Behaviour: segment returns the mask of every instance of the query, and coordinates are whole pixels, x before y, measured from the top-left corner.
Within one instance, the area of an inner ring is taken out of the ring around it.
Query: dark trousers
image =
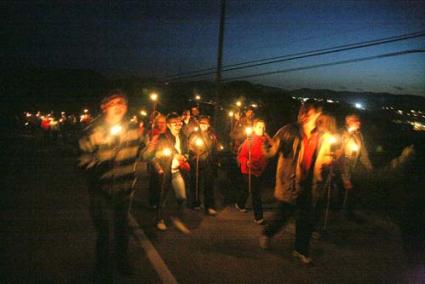
[[[253,175],[251,175],[251,195],[252,203],[254,214],[255,220],[259,220],[263,218],[263,212],[261,196],[262,177],[257,177]],[[240,209],[241,208],[245,208],[246,202],[249,196],[249,175],[244,174],[243,177],[244,179],[245,187],[242,191],[238,199],[237,203]]]
[[[296,221],[295,243],[294,247],[296,251],[306,256],[309,256],[310,246],[310,241],[315,224],[317,220],[317,213],[311,202],[311,198],[299,198],[296,205],[285,202],[279,202],[277,210],[272,219],[264,229],[263,234],[269,237],[272,237],[279,232],[282,227],[287,224],[290,217],[295,215]]]
[[[197,189],[196,180],[196,161],[191,161],[191,165],[190,188],[189,193],[190,207],[195,207],[200,206],[201,202],[200,194],[203,193],[204,205],[206,211],[209,208],[215,208],[214,191],[214,186],[215,174],[213,166],[210,162],[206,161],[199,161],[198,185]]]
[[[149,177],[149,185],[148,190],[149,198],[148,196],[149,201],[149,205],[152,206],[158,207],[159,205],[160,200],[161,188],[163,176],[159,175],[153,167],[154,166],[148,165]]]
[[[112,198],[99,190],[97,190],[90,193],[90,213],[97,233],[96,254],[96,270],[98,274],[111,274],[113,270],[114,266],[126,265],[128,253],[129,233],[128,217],[130,202],[130,198]]]

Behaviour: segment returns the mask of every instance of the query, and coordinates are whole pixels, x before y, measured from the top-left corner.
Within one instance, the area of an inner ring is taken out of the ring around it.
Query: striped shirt
[[[84,135],[79,141],[81,152],[80,161],[79,165],[90,173],[92,179],[101,190],[110,195],[117,193],[130,193],[132,190],[136,181],[135,170],[139,155],[143,145],[143,141],[137,127],[131,125],[126,121],[122,122],[119,126],[109,126],[101,119],[95,122],[86,129]]]

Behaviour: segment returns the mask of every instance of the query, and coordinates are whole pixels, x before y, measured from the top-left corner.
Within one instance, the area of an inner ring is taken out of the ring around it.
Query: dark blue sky
[[[162,77],[176,73],[213,67],[216,61],[219,15],[219,1],[116,1],[112,4],[105,1],[2,1],[0,7],[4,14],[1,35],[5,39],[2,55],[8,61],[26,62],[42,66],[73,68],[88,68],[108,74],[132,74]],[[425,30],[425,1],[377,0],[328,1],[324,0],[272,1],[248,1],[227,1],[224,46],[224,65],[359,42],[406,34]],[[405,93],[425,96],[425,53],[413,54],[376,60],[252,78],[249,81],[291,89],[305,87],[341,90]],[[312,65],[411,49],[425,48],[425,36],[400,42],[293,61],[224,73],[224,78]]]

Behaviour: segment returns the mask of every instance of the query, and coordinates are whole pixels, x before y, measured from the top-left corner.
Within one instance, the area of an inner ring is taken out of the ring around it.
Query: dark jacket
[[[277,200],[294,204],[304,191],[308,191],[312,193],[312,202],[315,203],[321,195],[324,183],[324,168],[331,163],[332,157],[330,153],[331,145],[328,138],[328,134],[319,134],[319,138],[314,157],[315,157],[313,164],[311,184],[307,187],[303,185],[304,178],[302,174],[301,163],[304,149],[302,141],[302,136],[300,126],[295,124],[289,124],[279,129],[273,138],[271,145],[265,145],[264,149],[266,157],[272,157],[278,154],[278,160],[276,172],[276,182],[274,195]]]
[[[217,162],[218,140],[216,135],[213,130],[210,128],[204,132],[199,130],[191,133],[188,140],[188,146],[191,160],[195,160],[197,155],[199,155],[199,160],[202,162],[208,162],[214,164],[218,163]],[[196,143],[198,139],[203,142],[199,147]]]
[[[372,171],[372,165],[369,158],[367,149],[365,145],[364,139],[362,134],[359,130],[351,132],[344,128],[341,132],[340,136],[341,138],[341,147],[342,153],[339,161],[341,173],[341,178],[345,181],[350,181],[353,171],[360,165],[364,167],[368,171]],[[357,151],[353,151],[352,146],[354,145],[358,147]]]
[[[149,143],[144,151],[143,156],[144,159],[152,162],[152,164],[157,171],[162,170],[166,176],[170,176],[172,172],[172,162],[174,155],[178,154],[177,150],[174,146],[176,142],[176,139],[167,128],[167,131],[156,136],[152,139],[151,143]],[[181,149],[181,153],[180,154],[188,158],[188,152],[187,139],[181,130],[179,134],[180,145]],[[164,155],[164,149],[168,149],[171,151],[171,155]]]

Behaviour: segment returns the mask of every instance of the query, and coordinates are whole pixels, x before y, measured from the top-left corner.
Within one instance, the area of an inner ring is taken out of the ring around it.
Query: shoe
[[[298,259],[301,263],[306,264],[306,265],[311,264],[313,263],[312,258],[304,255],[300,253],[295,250],[293,252],[293,256]]]
[[[202,208],[199,206],[196,206],[192,207],[192,210],[198,211]]]
[[[191,232],[185,224],[178,218],[172,218],[173,225],[175,226],[177,230],[178,230],[184,234],[190,234]]]
[[[248,212],[248,210],[244,208],[240,208],[238,204],[236,202],[234,205],[236,209],[237,209],[241,212],[244,213]]]
[[[157,229],[161,231],[166,231],[167,229],[167,227],[163,219],[161,220],[157,223]]]
[[[312,234],[312,239],[315,240],[320,240],[320,239],[322,235],[320,232],[314,231]]]
[[[216,210],[212,208],[208,208],[207,213],[208,215],[212,216],[216,216],[217,215],[217,211]]]
[[[265,225],[266,222],[265,221],[262,217],[261,219],[255,219],[254,222],[259,225]]]
[[[271,238],[267,236],[263,235],[259,237],[259,244],[260,248],[267,250],[271,248]]]

